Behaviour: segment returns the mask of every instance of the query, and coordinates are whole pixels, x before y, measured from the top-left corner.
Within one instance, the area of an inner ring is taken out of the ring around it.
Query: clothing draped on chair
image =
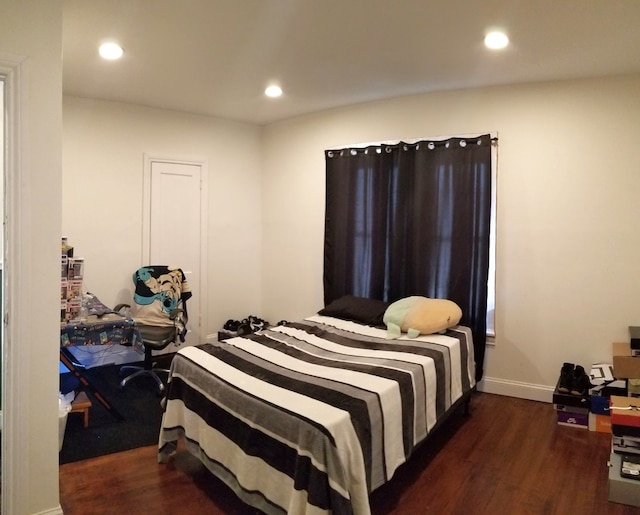
[[[162,265],[153,265],[138,269],[133,275],[133,281],[135,286],[134,297],[134,305],[132,309],[132,315],[137,324],[152,326],[172,326],[178,324],[179,337],[183,343],[186,332],[186,321],[188,317],[186,309],[186,302],[192,295],[191,289],[181,268]],[[176,321],[170,319],[169,314],[179,306],[185,312],[182,318]]]
[[[457,303],[463,311],[462,323],[472,328],[478,381],[482,376],[486,334],[487,294],[491,208],[491,138],[489,134],[471,138],[452,138],[442,141],[372,145],[365,148],[326,150],[326,206],[324,260],[324,305],[346,294],[388,301],[393,301],[412,295],[449,299]]]
[[[190,288],[183,271],[179,268],[162,265],[153,265],[138,269],[133,275],[134,291],[131,315],[139,332],[144,351],[144,366],[126,365],[120,368],[121,375],[127,375],[119,382],[122,388],[131,380],[142,375],[150,376],[155,380],[160,394],[166,388],[156,372],[169,373],[168,369],[156,367],[153,362],[152,351],[161,351],[170,344],[184,342],[187,332],[186,326],[188,318],[186,308],[186,302],[192,295]]]

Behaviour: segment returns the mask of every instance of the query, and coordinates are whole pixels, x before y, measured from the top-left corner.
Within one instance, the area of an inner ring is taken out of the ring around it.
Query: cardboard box
[[[640,455],[640,437],[626,436],[612,435],[612,448],[615,453]]]
[[[611,433],[612,424],[610,416],[601,414],[589,413],[589,430],[592,431],[606,433]]]
[[[590,372],[590,381],[592,385],[597,386],[614,381],[613,368],[613,364],[605,363],[597,363],[592,365]]]
[[[67,290],[66,288],[67,296],[67,300],[72,301],[81,301],[83,292],[83,279],[71,279],[67,281]]]
[[[71,279],[83,279],[84,275],[84,258],[76,257],[78,258],[68,258],[68,277],[71,281]]]
[[[613,342],[612,347],[614,376],[618,379],[640,379],[640,357],[633,357],[631,353],[631,348],[629,343],[617,342]]]
[[[628,505],[640,507],[640,481],[633,479],[624,478],[620,474],[622,459],[620,455],[612,453],[610,458],[609,479],[609,501]]]
[[[621,380],[616,380],[610,383],[595,387],[591,391],[592,395],[599,395],[604,397],[609,398],[613,395],[623,396],[623,397],[627,396],[627,380],[623,379],[619,379]]]
[[[591,400],[589,397],[585,397],[578,395],[572,395],[569,393],[561,393],[557,390],[553,392],[553,404],[556,406],[568,406],[576,408],[583,408],[588,411],[591,404]]]
[[[631,397],[611,396],[610,401],[611,420],[612,424],[620,426],[629,426],[637,428],[640,428],[640,399],[635,397]]]
[[[561,393],[556,390],[553,394],[553,402],[554,406],[560,406],[572,408],[581,408],[588,411],[590,406],[590,398],[582,396],[574,396],[570,394]]]
[[[640,350],[640,327],[636,326],[629,326],[630,345],[631,349]]]
[[[590,403],[590,412],[594,414],[600,415],[604,415],[609,416],[610,414],[609,403],[610,405],[610,398],[602,396],[596,395],[592,395]]]
[[[557,421],[558,425],[568,426],[585,429],[588,429],[589,422],[588,419],[588,414],[567,412],[568,411],[557,411]]]
[[[629,396],[640,396],[640,379],[628,379],[627,381],[628,395]]]
[[[640,438],[640,428],[638,427],[629,426],[616,424],[612,422],[611,430],[613,435],[617,436],[632,437]]]
[[[610,401],[610,396],[615,395],[625,397],[627,396],[627,380],[614,380],[614,381],[597,386],[591,389],[590,406],[590,410],[592,413],[604,415],[610,415],[610,411],[609,407]]]
[[[589,412],[589,408],[563,405],[557,404],[553,404],[555,411],[562,411],[574,413],[587,415]],[[607,401],[607,408],[608,406],[608,399]]]
[[[66,254],[61,255],[61,279],[67,279],[68,275],[68,258]]]
[[[553,393],[552,401],[555,406],[571,407],[580,408],[588,410],[590,406],[590,400],[589,396],[576,396],[569,393],[563,393],[558,391],[559,380]]]
[[[621,455],[622,464],[620,473],[621,477],[630,478],[628,479],[640,480],[640,455]]]
[[[68,300],[67,302],[66,321],[78,321],[80,316],[81,308],[81,300]]]

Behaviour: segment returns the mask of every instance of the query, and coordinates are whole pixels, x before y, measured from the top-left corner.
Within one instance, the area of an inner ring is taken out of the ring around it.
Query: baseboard
[[[63,515],[63,511],[61,505],[58,505],[57,507],[38,512],[37,512],[32,515]]]
[[[478,384],[477,389],[482,392],[495,394],[514,397],[543,402],[551,403],[554,389],[552,387],[506,380],[488,377],[484,377]]]

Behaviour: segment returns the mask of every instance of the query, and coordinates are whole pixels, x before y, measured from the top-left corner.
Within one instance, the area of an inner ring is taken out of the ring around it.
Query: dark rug
[[[89,425],[85,429],[83,413],[68,413],[62,449],[59,454],[59,463],[63,464],[123,451],[140,447],[157,444],[162,415],[161,398],[158,394],[155,381],[147,376],[140,376],[132,380],[123,388],[119,387],[121,365],[109,365],[88,369],[82,372],[110,404],[125,418],[121,421],[117,420],[108,410],[85,389],[92,405],[89,411]],[[78,387],[78,379],[70,373],[60,374],[60,392],[66,393]],[[157,365],[168,368],[170,356],[164,357],[163,362]],[[160,377],[166,382],[166,374],[160,373]]]

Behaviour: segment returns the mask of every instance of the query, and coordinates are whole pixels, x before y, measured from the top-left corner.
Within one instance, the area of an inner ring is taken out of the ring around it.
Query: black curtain
[[[487,300],[491,203],[491,138],[489,134],[471,138],[452,138],[445,141],[425,141],[326,151],[326,207],[324,261],[324,304],[348,294],[391,302],[412,295],[449,299],[457,303],[463,311],[462,324],[472,327],[477,379],[482,378],[486,333]]]

